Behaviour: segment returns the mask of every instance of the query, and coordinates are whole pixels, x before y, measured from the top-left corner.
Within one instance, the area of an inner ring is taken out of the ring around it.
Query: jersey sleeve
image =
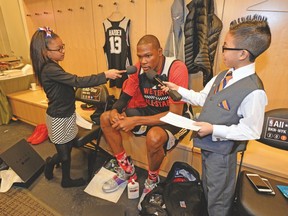
[[[179,61],[175,61],[171,66],[169,77],[169,82],[171,82],[177,84],[177,85],[187,89],[188,87],[188,70],[186,66],[183,62]],[[169,103],[184,103],[180,101],[177,101],[179,102],[174,101],[170,98],[169,101]]]
[[[129,95],[132,96],[134,96],[136,93],[138,89],[139,91],[139,79],[138,74],[139,76],[139,70],[140,64],[138,64],[134,66],[138,67],[137,68],[137,72],[133,74],[129,75],[128,79],[126,81],[125,85],[123,89],[123,93],[124,92]]]

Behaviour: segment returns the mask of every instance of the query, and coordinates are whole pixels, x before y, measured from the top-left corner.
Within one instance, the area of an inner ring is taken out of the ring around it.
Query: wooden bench
[[[45,118],[47,106],[47,102],[45,94],[42,89],[39,88],[35,91],[29,90],[13,93],[8,95],[8,98],[11,105],[13,114],[20,120],[30,124],[35,125],[42,123],[45,123]],[[161,174],[166,176],[172,165],[176,160],[183,161],[192,164],[196,169],[200,170],[201,166],[200,155],[200,151],[196,149],[194,156],[192,153],[192,141],[190,141],[191,132],[178,144],[178,146],[170,152],[168,152],[165,158],[161,167]],[[131,155],[136,165],[143,168],[147,168],[146,148],[145,143],[145,137],[135,137],[130,133],[123,133],[123,137],[124,139],[123,143],[126,150],[129,155]],[[76,111],[87,120],[90,120],[90,116],[94,111],[85,111],[80,108],[81,102],[77,101],[76,104]],[[111,153],[111,150],[103,138],[102,138],[100,144],[102,148]]]
[[[243,163],[243,168],[250,171],[254,171],[261,174],[262,173],[269,177],[272,176],[277,179],[288,182],[288,159],[287,154],[283,150],[273,149],[270,147],[255,141],[250,141],[246,150]],[[35,125],[45,122],[45,116],[47,105],[45,93],[40,89],[34,91],[29,90],[12,93],[7,95],[11,105],[13,114],[20,120],[30,124]],[[174,161],[184,161],[190,164],[201,173],[201,156],[199,148],[193,148],[193,141],[190,140],[190,132],[178,145],[175,149],[168,153],[163,162],[160,173],[165,176],[170,169]],[[146,148],[145,143],[145,137],[135,137],[130,133],[123,133],[124,140],[123,144],[128,154],[131,155],[136,165],[143,168],[147,168]],[[85,111],[80,108],[81,102],[76,102],[77,111],[82,116],[88,120],[93,111]],[[112,152],[102,137],[100,146],[108,151]]]

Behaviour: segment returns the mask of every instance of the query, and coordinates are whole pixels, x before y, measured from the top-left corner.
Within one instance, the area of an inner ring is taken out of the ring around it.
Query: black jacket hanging
[[[218,42],[219,36],[221,32],[223,26],[221,21],[214,13],[214,0],[192,0],[187,6],[189,11],[186,19],[184,28],[185,40],[185,62],[188,69],[189,74],[197,73],[201,71],[203,72],[203,86],[213,77],[213,69],[214,59]]]

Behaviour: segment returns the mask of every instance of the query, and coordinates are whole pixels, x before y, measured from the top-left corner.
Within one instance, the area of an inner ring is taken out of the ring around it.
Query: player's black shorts
[[[145,136],[150,129],[155,126],[161,127],[161,128],[165,130],[169,138],[165,146],[163,146],[165,150],[165,152],[175,148],[179,141],[185,137],[185,136],[189,131],[188,129],[182,128],[177,127],[170,124],[160,124],[162,125],[146,126],[147,125],[136,126],[132,131],[135,136]],[[125,112],[127,116],[149,116],[154,115],[159,113],[157,112],[156,112],[152,109],[149,107],[145,107],[143,108],[127,108]],[[184,117],[189,117],[188,115]]]

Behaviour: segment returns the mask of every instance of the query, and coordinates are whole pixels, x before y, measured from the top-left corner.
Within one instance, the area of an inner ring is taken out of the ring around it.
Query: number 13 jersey
[[[109,69],[125,70],[127,66],[133,65],[132,64],[130,45],[129,33],[130,23],[130,19],[125,17],[119,21],[112,21],[106,18],[103,23],[105,33],[105,37],[104,52],[106,56]],[[121,88],[123,83],[126,78],[127,80],[127,73],[121,75],[123,77],[115,80],[110,80],[110,87],[114,87]]]

